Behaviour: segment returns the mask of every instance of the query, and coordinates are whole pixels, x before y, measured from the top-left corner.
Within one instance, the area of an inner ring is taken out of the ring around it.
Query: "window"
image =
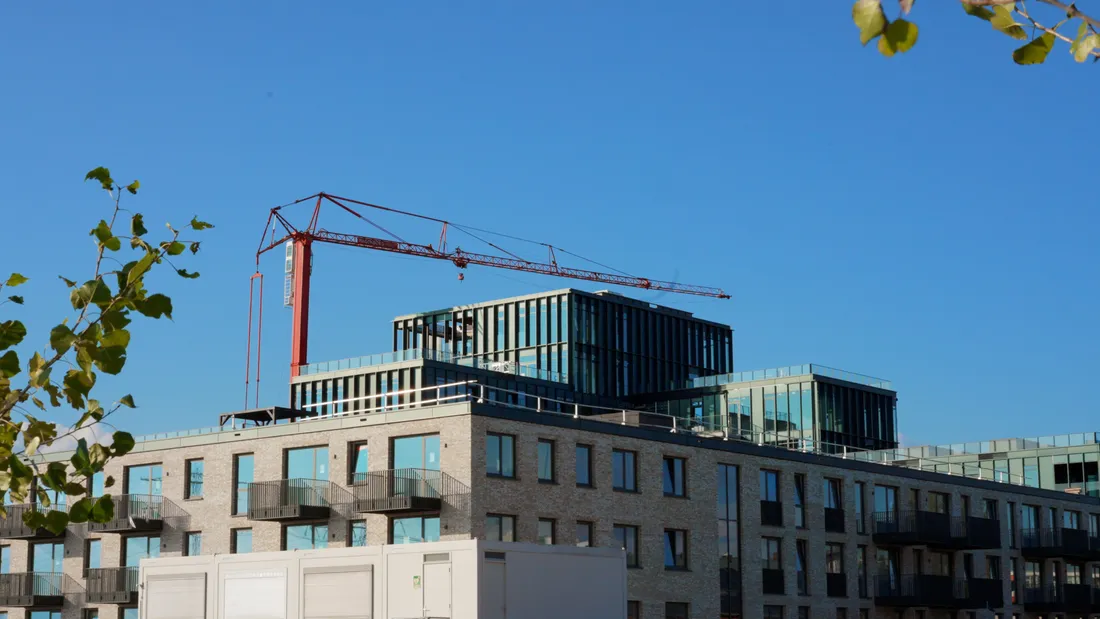
[[[591,522],[583,521],[578,521],[576,524],[576,546],[581,547],[589,547],[593,546],[592,539],[593,526]]]
[[[797,615],[798,619],[810,619],[810,607],[806,606],[799,606],[797,609]]]
[[[612,453],[613,485],[613,489],[618,491],[637,492],[636,467],[636,452],[615,449]]]
[[[1079,564],[1066,563],[1065,568],[1066,579],[1064,584],[1071,585],[1080,585],[1084,583],[1083,578],[1083,566]]]
[[[864,505],[865,495],[865,484],[862,482],[855,482],[855,502],[856,530],[857,534],[866,534],[865,511]]]
[[[664,533],[664,564],[666,569],[672,569],[687,570],[687,535],[686,531],[680,530],[666,529]]]
[[[824,481],[824,505],[826,509],[842,509],[842,491],[841,480],[837,479],[827,478]]]
[[[126,494],[133,495],[158,496],[162,494],[162,468],[160,464],[152,464],[150,465],[133,466],[125,468]]]
[[[303,479],[324,481],[328,479],[329,461],[329,450],[327,446],[287,449],[285,455],[286,479]]]
[[[840,543],[826,543],[826,573],[831,574],[840,574],[844,573],[844,563],[843,559],[844,551],[844,545]]]
[[[718,464],[716,477],[717,495],[717,515],[720,597],[719,612],[722,617],[740,616],[742,604],[740,561],[741,545],[739,527],[739,486],[738,467],[734,465]]]
[[[983,499],[983,510],[982,517],[987,519],[998,520],[999,518],[998,502],[994,499]]]
[[[796,540],[796,581],[797,591],[799,595],[808,595],[808,581],[806,568],[807,556],[807,540]]]
[[[141,537],[131,537],[125,538],[123,564],[127,567],[137,567],[142,559],[159,557],[160,547],[160,536],[143,536]]]
[[[252,552],[252,529],[233,529],[231,532],[231,554],[246,554]]]
[[[486,457],[487,475],[495,477],[515,478],[514,436],[490,433],[487,435],[486,450]]]
[[[663,462],[664,494],[667,496],[682,497],[686,496],[685,471],[685,459],[676,457],[665,457]]]
[[[11,572],[11,547],[6,545],[4,546],[0,546],[0,574],[7,574]]]
[[[99,619],[99,612],[97,608],[86,608],[83,610],[82,617],[84,619]],[[5,612],[0,619],[7,619],[7,615]]]
[[[539,439],[537,446],[537,455],[538,481],[541,483],[552,483],[556,482],[555,454],[555,445],[553,441],[546,439]]]
[[[139,609],[135,607],[128,607],[126,608],[120,608],[120,615],[121,619],[139,619]],[[47,618],[31,618],[34,619],[55,619],[52,615]],[[54,613],[59,616],[56,619],[60,619],[60,613]]]
[[[928,510],[934,513],[946,514],[950,514],[949,501],[949,495],[938,492],[928,492]]]
[[[795,525],[799,528],[806,528],[805,509],[805,475],[800,474],[796,474],[794,478],[794,495],[795,517]]]
[[[1000,572],[1000,557],[990,555],[986,555],[986,578],[999,581],[1001,579]]]
[[[1022,505],[1020,526],[1022,531],[1025,536],[1034,536],[1038,534],[1039,524],[1039,510],[1038,506],[1030,505]]]
[[[761,561],[764,569],[773,570],[782,570],[782,559],[780,550],[781,544],[781,539],[772,537],[763,537],[761,540]]]
[[[303,525],[289,525],[284,528],[283,550],[291,550],[321,549],[327,548],[328,536],[328,526],[319,524],[307,524]]]
[[[847,608],[842,607],[838,607],[836,610],[836,619],[847,619]]]
[[[248,513],[249,499],[249,486],[254,480],[254,454],[236,454],[234,458],[234,488],[233,515],[242,515]]]
[[[1015,508],[1015,503],[1009,501],[1006,506],[1006,520],[1009,536],[1010,548],[1016,548]]]
[[[365,520],[354,520],[349,522],[349,533],[348,538],[350,547],[363,547],[367,546],[367,525]]]
[[[185,499],[194,499],[203,497],[204,467],[204,461],[200,459],[186,461],[185,466],[187,483],[185,485]]]
[[[1080,521],[1080,512],[1069,510],[1063,510],[1063,528],[1074,529],[1079,529]]]
[[[100,568],[102,563],[102,543],[100,539],[90,539],[85,542],[83,561],[84,565],[85,575],[87,574],[87,570]]]
[[[665,619],[689,619],[690,615],[689,610],[689,604],[680,602],[666,602],[665,607]]]
[[[185,536],[183,552],[183,556],[200,556],[202,553],[202,537],[201,532],[187,532]]]
[[[106,475],[102,470],[93,474],[88,483],[89,492],[91,497],[101,497],[105,492],[105,481]]]
[[[552,519],[548,519],[540,518],[538,521],[538,529],[537,533],[538,539],[538,543],[545,545],[553,545],[555,542],[555,537],[556,521]]]
[[[867,567],[867,546],[859,546],[857,554],[857,567],[858,593],[859,597],[864,598],[869,597],[868,590]]]
[[[515,516],[492,514],[488,514],[486,520],[486,539],[493,541],[515,542]]]
[[[638,529],[636,526],[623,525],[613,525],[613,533],[615,538],[620,547],[626,550],[626,562],[628,567],[639,567],[639,559],[637,553]]]
[[[576,448],[576,484],[579,486],[592,487],[591,454],[591,447],[587,445],[578,444]]]
[[[392,439],[391,464],[392,469],[418,469],[440,471],[440,439],[438,434],[430,434],[401,437]]]
[[[1089,533],[1090,537],[1100,537],[1100,514],[1089,514]]]
[[[762,501],[779,502],[779,483],[778,481],[779,475],[778,471],[761,469],[760,474],[760,495]]]
[[[763,619],[783,619],[784,613],[784,607],[777,605],[764,605],[763,610]]]
[[[369,470],[369,450],[367,442],[358,442],[350,444],[349,451],[349,483],[365,482]]]
[[[438,516],[418,517],[394,518],[391,522],[390,538],[393,544],[402,544],[439,541],[440,537],[440,520]]]
[[[41,572],[58,573],[63,571],[64,543],[39,543],[31,545],[31,556],[30,571],[35,572]]]
[[[641,619],[641,606],[639,601],[632,600],[627,602],[627,619]]]

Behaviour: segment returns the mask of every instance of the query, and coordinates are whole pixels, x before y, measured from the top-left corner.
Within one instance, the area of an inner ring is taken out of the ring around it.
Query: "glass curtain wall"
[[[717,473],[717,510],[720,600],[720,616],[724,619],[739,619],[742,615],[742,601],[740,557],[739,514],[739,471],[737,466],[720,464]]]

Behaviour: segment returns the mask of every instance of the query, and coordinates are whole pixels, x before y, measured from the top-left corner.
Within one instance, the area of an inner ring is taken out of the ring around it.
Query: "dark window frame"
[[[205,466],[203,458],[194,458],[185,460],[184,500],[199,500],[204,497],[205,485]],[[203,465],[203,477],[197,482],[199,491],[196,495],[194,491],[196,483],[193,479],[192,472],[193,464],[197,462]]]
[[[501,470],[496,472],[490,470],[488,457],[486,461],[486,475],[489,477],[507,479],[517,479],[516,460],[516,436],[510,434],[495,432],[486,432],[486,453],[488,456],[489,448],[489,438],[497,438],[497,456],[501,464]],[[510,459],[511,470],[510,474],[505,473],[507,466],[504,455],[504,439],[511,440]]]
[[[579,457],[582,449],[585,455],[584,467],[587,478],[585,482],[580,481],[579,476],[576,480],[576,486],[584,488],[595,488],[595,481],[592,453],[593,455],[593,447],[591,444],[577,443],[575,450],[576,463],[575,466],[575,471],[579,473],[581,464]]]
[[[638,544],[640,536],[640,531],[638,525],[618,524],[613,524],[612,531],[616,541],[620,541],[616,532],[621,529],[624,533],[623,540],[623,549],[627,551],[626,559],[628,568],[641,568],[639,548]],[[633,553],[629,548],[631,540],[633,543]]]
[[[541,517],[537,519],[537,525],[536,534],[538,538],[537,543],[552,546],[557,545],[557,519],[551,518],[543,518]],[[541,531],[538,527],[541,527],[545,523],[549,523],[550,527],[550,544],[544,544]]]
[[[664,558],[664,566],[666,570],[673,571],[689,571],[689,548],[690,544],[689,539],[690,536],[688,531],[683,529],[665,529],[663,537],[664,547],[665,551],[671,550],[672,562],[671,566],[667,561],[668,557],[667,551]],[[677,556],[682,557],[682,564],[677,564]],[[683,549],[678,548],[678,543]],[[678,555],[677,550],[682,550]]]
[[[517,541],[516,521],[517,520],[515,515],[491,512],[486,514],[485,520],[486,526],[486,539],[490,541],[511,542]],[[489,520],[494,518],[499,520],[499,524],[498,528],[500,535],[500,539],[489,540],[488,533],[488,526]],[[505,528],[504,523],[509,520],[511,524],[511,531],[512,539],[508,540],[504,539]]]
[[[639,492],[638,475],[638,452],[625,449],[613,448],[612,453],[612,487],[613,491],[620,492],[635,493]],[[617,456],[621,456],[623,461],[621,467],[623,475],[621,482],[617,479],[616,472],[617,467],[615,461]],[[629,458],[629,467],[626,465]]]
[[[536,444],[536,465],[538,482],[545,484],[557,484],[556,454],[556,441],[551,439],[539,438]],[[542,475],[542,468],[541,464],[542,458],[542,452],[541,447],[546,444],[549,448],[549,467],[550,477],[545,479]]]
[[[350,441],[348,444],[348,451],[347,482],[350,486],[358,481],[355,476],[359,474],[355,470],[355,465],[361,447],[367,447],[368,465],[367,472],[369,472],[369,456],[370,450],[369,441]]]
[[[688,498],[687,458],[676,456],[665,455],[662,460],[662,478],[664,493],[666,497],[683,498]],[[666,481],[671,481],[672,490],[670,490]],[[677,462],[679,465],[679,479],[677,479]]]

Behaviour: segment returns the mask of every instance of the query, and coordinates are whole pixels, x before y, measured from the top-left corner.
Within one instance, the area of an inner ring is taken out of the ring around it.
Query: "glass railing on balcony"
[[[794,377],[798,376],[819,375],[886,390],[892,390],[892,382],[887,380],[816,364],[801,364],[774,368],[734,372],[726,374],[698,377],[687,382],[681,387],[686,388],[707,387],[760,380]]]
[[[563,383],[567,381],[566,377],[559,373],[512,361],[495,361],[472,356],[457,355],[445,351],[426,349],[409,349],[338,360],[313,363],[299,367],[300,375],[305,376],[329,372],[348,370],[408,361],[423,360],[435,361],[537,379]]]

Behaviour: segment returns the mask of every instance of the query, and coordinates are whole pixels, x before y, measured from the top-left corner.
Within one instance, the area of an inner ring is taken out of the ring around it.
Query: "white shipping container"
[[[143,560],[140,567],[139,604],[141,619],[562,619],[620,619],[626,616],[626,560],[622,550],[462,540],[458,541],[368,547],[153,559]]]

